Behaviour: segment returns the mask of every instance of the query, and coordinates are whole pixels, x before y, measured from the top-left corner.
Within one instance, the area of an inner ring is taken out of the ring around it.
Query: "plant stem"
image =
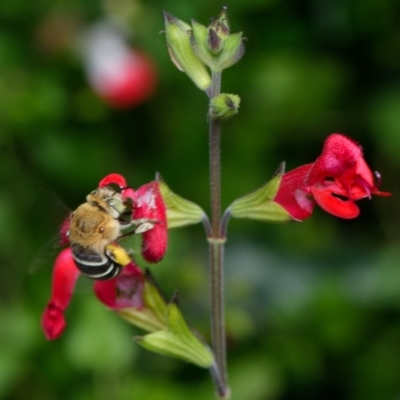
[[[225,315],[224,314],[224,275],[223,262],[225,237],[221,235],[221,187],[220,164],[220,139],[221,123],[219,119],[214,119],[209,116],[210,176],[211,206],[211,234],[208,238],[209,245],[210,259],[211,295],[211,314],[212,336],[212,343],[217,365],[219,372],[219,381],[217,386],[218,394],[220,399],[229,399],[229,389],[227,385],[226,354]],[[209,94],[210,100],[220,94],[221,82],[221,72],[212,72],[212,85]]]

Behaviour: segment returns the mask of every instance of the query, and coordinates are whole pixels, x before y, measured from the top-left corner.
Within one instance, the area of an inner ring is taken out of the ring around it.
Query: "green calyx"
[[[146,273],[143,290],[143,308],[139,309],[135,307],[128,307],[117,310],[118,314],[130,323],[148,332],[155,332],[166,328],[166,323],[165,318],[168,306],[166,301],[160,292],[154,280],[149,271],[146,271]]]
[[[210,368],[214,362],[214,357],[209,347],[202,342],[191,330],[188,326],[177,304],[175,295],[166,311],[166,329],[151,333],[141,337],[136,337],[135,340],[142,346],[151,351],[164,355],[178,358],[196,365],[203,368]]]
[[[274,199],[279,189],[282,177],[284,173],[285,163],[282,163],[275,175],[272,179],[259,189],[248,195],[238,199],[232,203],[228,210],[231,215],[236,218],[245,218],[258,220],[268,222],[282,222],[293,221],[293,219],[287,211],[280,205],[274,202]]]
[[[204,91],[211,85],[211,79],[210,75],[202,61],[195,55],[190,42],[190,38],[191,26],[182,21],[170,14],[164,11],[164,17],[166,41],[168,51],[172,61],[178,69],[186,73],[189,77],[196,85],[200,89]]]
[[[217,72],[228,68],[240,60],[244,53],[244,46],[242,33],[229,34],[229,25],[225,7],[217,19],[214,19],[211,24],[207,27],[193,20],[192,21],[192,29],[190,37],[190,42],[196,55],[213,71]]]
[[[199,223],[206,217],[204,212],[201,207],[194,203],[181,197],[172,191],[162,179],[160,174],[156,174],[156,179],[159,183],[160,191],[166,207],[168,229],[180,227]]]

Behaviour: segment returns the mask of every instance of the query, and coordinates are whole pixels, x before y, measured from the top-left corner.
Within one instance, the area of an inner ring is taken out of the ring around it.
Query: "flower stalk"
[[[211,284],[211,320],[212,344],[219,372],[218,376],[219,380],[217,387],[218,391],[218,396],[222,399],[229,399],[229,389],[227,385],[226,354],[226,343],[224,307],[224,248],[225,238],[222,234],[221,227],[221,186],[220,163],[220,144],[221,122],[219,118],[213,118],[210,114],[209,119],[209,154],[210,176],[211,214],[211,234],[208,238],[209,246],[209,260]],[[211,88],[209,95],[211,101],[220,94],[221,86],[221,72],[213,72]]]

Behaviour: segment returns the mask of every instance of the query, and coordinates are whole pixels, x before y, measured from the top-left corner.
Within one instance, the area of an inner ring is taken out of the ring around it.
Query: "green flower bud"
[[[179,358],[203,368],[210,368],[214,363],[214,357],[209,347],[202,342],[191,330],[188,326],[177,304],[175,295],[166,311],[166,322],[167,328],[144,336],[134,338],[138,343],[147,349],[163,355]]]
[[[192,31],[190,36],[190,40],[193,50],[197,57],[213,71],[218,72],[223,70],[235,64],[244,55],[244,47],[242,33],[229,34],[229,25],[226,14],[226,6],[217,18],[212,21],[208,28],[192,20]]]
[[[223,7],[217,18],[213,19],[210,25],[209,24],[209,28],[214,30],[218,36],[222,38],[226,38],[230,33],[230,29],[229,22],[227,15],[227,6]]]
[[[223,39],[221,39],[220,35],[219,37],[215,30],[209,28],[208,32],[208,36],[207,45],[209,50],[212,54],[216,55],[220,53],[223,47],[224,42]]]
[[[166,40],[167,47],[172,61],[178,69],[186,73],[190,78],[201,90],[205,91],[211,84],[211,78],[205,66],[195,54],[190,43],[190,38],[191,26],[170,14],[164,11],[164,16]]]
[[[238,113],[238,110],[240,102],[240,97],[236,95],[232,94],[227,94],[223,93],[211,99],[210,110],[210,114],[211,118],[216,119],[220,119],[225,120],[230,118],[234,115]]]
[[[252,193],[237,200],[232,203],[228,210],[233,217],[240,218],[246,218],[270,222],[282,222],[293,221],[293,219],[285,209],[274,201],[274,199],[279,189],[282,177],[284,173],[285,163],[282,163],[275,175],[271,180],[259,189]]]
[[[167,223],[168,229],[199,223],[206,217],[204,212],[201,207],[194,203],[181,197],[172,191],[162,179],[160,174],[156,174],[156,179],[159,183],[160,191],[166,207],[167,215]]]

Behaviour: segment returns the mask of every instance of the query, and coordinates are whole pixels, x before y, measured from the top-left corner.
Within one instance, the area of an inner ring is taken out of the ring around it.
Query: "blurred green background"
[[[67,314],[68,326],[61,340],[47,343],[40,329],[40,316],[49,297],[56,228],[68,208],[75,208],[108,172],[121,172],[135,188],[152,179],[158,170],[174,191],[208,209],[207,98],[170,61],[164,46],[162,9],[184,20],[194,19],[205,24],[227,4],[232,31],[243,31],[247,38],[245,58],[223,74],[223,91],[240,94],[242,101],[239,115],[223,125],[222,156],[223,206],[266,183],[281,161],[286,160],[288,170],[316,159],[327,134],[342,131],[364,145],[366,161],[383,175],[382,190],[392,191],[394,197],[360,201],[361,217],[350,221],[340,220],[316,208],[311,219],[299,224],[269,225],[247,220],[231,220],[226,255],[226,288],[230,385],[235,400],[304,399],[395,400],[400,398],[400,265],[398,197],[400,176],[400,6],[397,0],[243,0],[190,2],[183,0],[42,0],[34,1],[0,1],[0,398],[7,400],[105,400],[212,399],[214,391],[207,371],[141,350],[130,338],[141,333],[96,302],[89,283],[82,278]],[[111,13],[121,13],[134,30],[134,44],[153,56],[160,77],[156,93],[149,101],[130,110],[120,111],[110,108],[89,89],[81,61],[72,48],[75,36],[83,26],[99,21]],[[189,322],[208,338],[209,334],[209,289],[207,279],[207,247],[201,225],[170,232],[170,245],[165,261],[150,268],[168,297],[178,288],[181,304]]]

